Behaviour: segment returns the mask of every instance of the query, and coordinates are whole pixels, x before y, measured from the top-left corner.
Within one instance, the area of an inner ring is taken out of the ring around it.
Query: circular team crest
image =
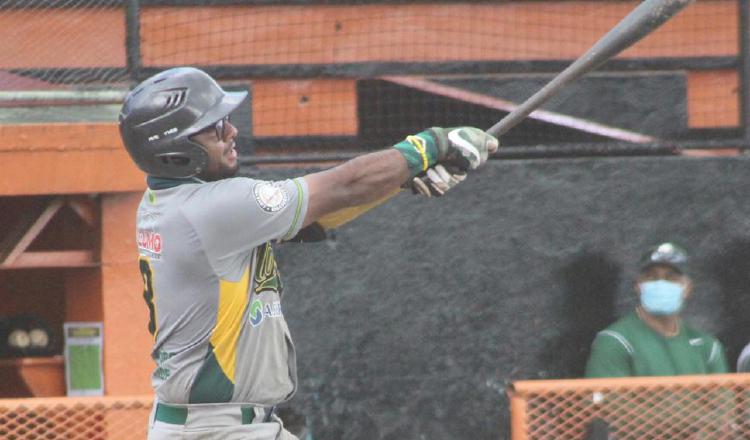
[[[260,182],[254,186],[253,190],[256,201],[263,210],[269,212],[277,212],[286,206],[289,200],[289,195],[286,190],[282,187],[280,183],[264,182]]]

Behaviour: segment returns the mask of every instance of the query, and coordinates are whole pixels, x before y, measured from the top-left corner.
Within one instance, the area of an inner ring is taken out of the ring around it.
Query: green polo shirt
[[[681,321],[679,333],[671,337],[666,337],[650,328],[638,317],[637,313],[633,311],[596,335],[586,367],[586,378],[607,377],[654,376],[662,376],[727,373],[728,367],[723,348],[720,342],[711,335],[693,328]]]

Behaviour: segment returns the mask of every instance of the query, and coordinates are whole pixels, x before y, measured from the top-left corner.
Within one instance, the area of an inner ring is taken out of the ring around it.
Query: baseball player
[[[137,213],[137,246],[146,302],[150,313],[148,328],[154,339],[152,357],[156,365],[151,380],[157,394],[149,426],[149,439],[294,439],[274,413],[275,406],[292,398],[297,386],[295,349],[282,310],[283,287],[271,242],[290,240],[327,215],[337,215],[349,207],[365,206],[388,196],[416,177],[431,174],[420,187],[438,195],[460,181],[462,174],[480,167],[498,147],[498,140],[480,130],[468,127],[428,129],[386,150],[363,155],[334,168],[285,181],[265,181],[233,176],[237,171],[236,130],[228,116],[246,99],[246,92],[225,92],[208,74],[192,67],[168,69],[140,83],[125,99],[120,116],[120,130],[125,147],[138,167],[147,174],[147,187]]]

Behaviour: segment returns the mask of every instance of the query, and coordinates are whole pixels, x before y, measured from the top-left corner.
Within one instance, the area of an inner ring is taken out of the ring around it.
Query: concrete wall
[[[750,339],[746,318],[750,312],[750,201],[750,161],[745,158],[670,158],[493,162],[442,200],[427,200],[404,194],[337,232],[335,239],[316,244],[283,244],[276,249],[285,283],[285,312],[299,351],[300,390],[292,405],[309,416],[316,439],[497,439],[506,436],[508,417],[504,386],[514,379],[579,377],[595,332],[634,306],[634,264],[646,246],[669,239],[682,244],[691,253],[695,292],[685,316],[694,325],[717,334],[727,346],[732,365],[740,347]]]

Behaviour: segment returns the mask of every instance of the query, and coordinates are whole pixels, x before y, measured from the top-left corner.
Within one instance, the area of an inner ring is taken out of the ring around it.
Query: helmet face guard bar
[[[189,177],[200,173],[207,165],[208,155],[201,145],[191,140],[191,136],[223,119],[243,103],[247,96],[247,92],[226,92],[207,74],[199,69],[188,67],[179,67],[164,71],[145,80],[129,93],[125,99],[120,114],[120,133],[128,153],[140,169],[150,175],[162,177]]]

